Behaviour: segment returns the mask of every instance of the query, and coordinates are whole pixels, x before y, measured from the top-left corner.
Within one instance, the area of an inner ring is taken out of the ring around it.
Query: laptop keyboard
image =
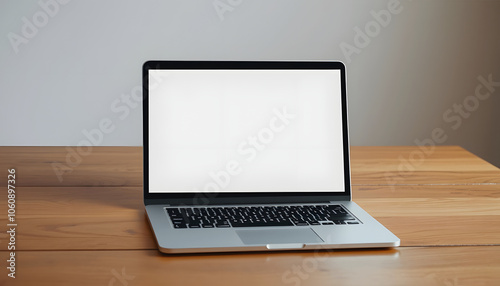
[[[360,224],[360,222],[350,214],[340,205],[319,205],[283,206],[257,206],[235,207],[167,207],[166,210],[171,220],[174,227],[178,229],[185,228],[219,228],[242,227],[288,226],[333,225]]]

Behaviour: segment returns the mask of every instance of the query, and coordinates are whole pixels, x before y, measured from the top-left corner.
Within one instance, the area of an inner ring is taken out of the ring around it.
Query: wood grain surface
[[[404,247],[395,249],[344,251],[318,251],[244,254],[221,254],[170,256],[161,254],[154,250],[107,251],[26,251],[18,252],[19,266],[18,278],[9,280],[5,275],[0,276],[0,285],[114,285],[118,286],[151,285],[345,285],[424,285],[428,286],[497,285],[500,278],[500,246],[457,247]]]
[[[223,254],[167,256],[159,253],[145,216],[142,200],[142,156],[140,147],[96,147],[58,178],[53,167],[55,163],[68,165],[67,159],[72,147],[0,147],[0,174],[0,195],[6,199],[7,168],[16,168],[16,217],[18,225],[16,235],[17,279],[8,278],[5,268],[0,276],[0,285],[187,285],[195,284],[214,285],[384,285],[500,285],[500,173],[499,169],[460,147],[454,146],[439,146],[426,153],[418,147],[352,147],[353,200],[400,238],[403,246],[395,249]],[[8,258],[6,229],[7,219],[7,203],[0,204],[0,234],[0,252],[2,260]]]

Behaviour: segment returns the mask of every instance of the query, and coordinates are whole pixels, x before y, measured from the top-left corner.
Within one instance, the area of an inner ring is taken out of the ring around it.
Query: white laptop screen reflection
[[[149,192],[291,192],[320,191],[339,192],[344,191],[344,184],[340,71],[334,70],[150,70],[149,111]]]

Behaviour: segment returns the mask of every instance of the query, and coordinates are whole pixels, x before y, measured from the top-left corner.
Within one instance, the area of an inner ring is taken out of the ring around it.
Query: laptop
[[[168,253],[193,253],[216,252],[364,248],[399,246],[401,240],[351,200],[351,195],[345,66],[340,62],[292,61],[149,61],[143,64],[143,180],[145,209],[160,252]]]

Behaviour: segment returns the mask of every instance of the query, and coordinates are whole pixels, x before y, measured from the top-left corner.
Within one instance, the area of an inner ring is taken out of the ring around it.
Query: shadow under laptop
[[[238,282],[241,277],[245,277],[244,285],[254,284],[259,285],[259,281],[272,282],[272,285],[288,284],[297,285],[318,285],[326,278],[331,279],[332,282],[346,277],[363,279],[363,269],[371,273],[378,269],[395,269],[400,262],[399,250],[391,248],[348,250],[350,249],[334,250],[329,250],[319,247],[315,250],[296,251],[256,252],[217,253],[169,255],[158,252],[148,252],[149,256],[170,273],[181,273],[189,269],[189,273],[192,273],[193,277],[185,278],[184,282],[187,282],[195,277],[200,281],[210,282],[219,279],[227,285]]]
[[[201,257],[213,257],[211,258],[229,256],[242,256],[263,255],[270,258],[281,255],[290,256],[288,255],[297,256],[310,257],[312,256],[321,259],[321,257],[336,256],[386,256],[396,258],[399,256],[399,250],[396,248],[371,248],[341,249],[327,249],[319,245],[317,249],[301,250],[288,250],[268,251],[270,250],[262,251],[243,251],[202,253],[192,253],[170,254],[158,251],[158,256],[171,257],[196,257],[197,259]]]

